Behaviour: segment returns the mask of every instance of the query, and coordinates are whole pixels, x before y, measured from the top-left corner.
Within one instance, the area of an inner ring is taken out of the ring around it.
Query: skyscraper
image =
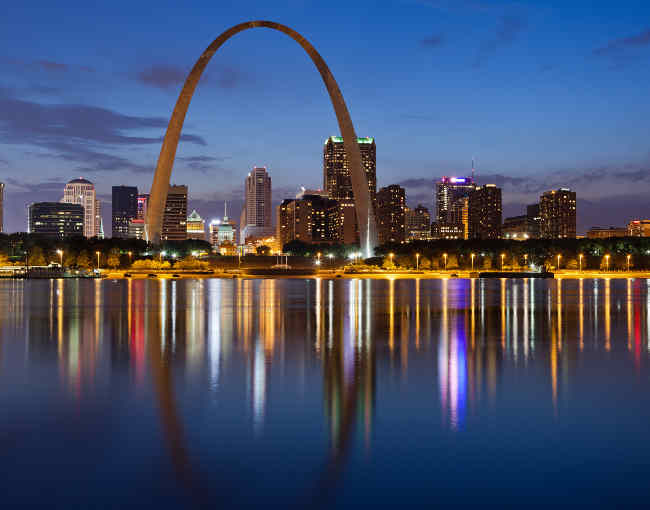
[[[488,184],[472,190],[468,198],[469,220],[469,239],[499,239],[501,236],[502,220],[502,208],[501,189],[492,184]]]
[[[540,227],[541,231],[540,234],[542,238],[551,239],[576,238],[576,193],[566,188],[544,192],[540,199],[540,212],[541,222]]]
[[[199,240],[206,241],[205,222],[201,217],[196,210],[193,210],[191,214],[187,218],[186,228],[187,234],[187,239]]]
[[[331,136],[325,141],[323,154],[324,168],[324,187],[331,199],[339,200],[346,199],[354,199],[350,171],[344,149],[343,138],[338,136]],[[376,146],[374,138],[357,138],[361,155],[362,164],[366,174],[371,201],[375,204],[376,192]]]
[[[454,230],[463,232],[462,238],[468,238],[467,225],[468,204],[466,200],[470,194],[477,186],[474,181],[473,177],[449,177],[443,176],[440,181],[435,183],[435,195],[436,215],[435,220],[437,224],[437,229],[442,232]]]
[[[376,203],[376,214],[378,226],[378,235],[380,244],[384,244],[389,242],[396,243],[404,242],[405,238],[405,189],[398,185],[394,184],[380,189],[377,194]]]
[[[314,195],[300,194],[301,198],[284,200],[277,208],[276,236],[281,247],[293,240],[298,240],[309,243],[330,243],[339,241],[339,230],[338,219],[340,214],[338,202],[322,195]]]
[[[28,232],[34,234],[39,234],[45,237],[55,239],[64,239],[68,237],[84,235],[85,212],[82,205],[70,203],[50,202],[31,203],[28,209]]]
[[[244,212],[242,214],[241,235],[240,242],[244,245],[246,237],[252,236],[257,237],[273,234],[272,225],[272,195],[271,178],[267,171],[267,167],[254,167],[245,179],[245,197]]]
[[[162,241],[181,241],[187,239],[187,231],[186,227],[187,217],[187,210],[188,188],[186,185],[170,185],[167,197],[163,216],[162,235],[161,237]]]
[[[405,213],[405,235],[407,241],[416,240],[426,240],[430,238],[431,234],[431,225],[430,214],[427,208],[420,204],[415,209],[406,208]]]
[[[96,197],[96,193],[94,185],[89,181],[81,177],[80,178],[69,181],[64,188],[64,196],[61,202],[81,205],[84,209],[84,224],[83,235],[89,238],[97,236],[100,230],[101,217],[100,204]]]
[[[530,238],[539,238],[541,230],[541,224],[540,207],[539,203],[527,205],[526,214],[529,228],[529,232]]]
[[[0,233],[4,232],[4,226],[3,222],[4,218],[4,187],[5,187],[4,183],[0,182]]]
[[[128,237],[129,222],[134,219],[137,219],[138,207],[138,188],[131,186],[112,186],[112,237],[117,238],[124,238]]]

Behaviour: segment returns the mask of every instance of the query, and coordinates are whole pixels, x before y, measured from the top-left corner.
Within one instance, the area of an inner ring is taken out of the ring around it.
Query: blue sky
[[[596,224],[622,224],[633,217],[650,217],[646,196],[650,189],[650,105],[647,92],[650,75],[650,5],[646,2],[551,1],[541,2],[406,0],[346,3],[299,1],[281,2],[107,2],[23,2],[3,8],[0,33],[0,177],[6,184],[5,230],[25,230],[27,203],[36,200],[59,200],[64,182],[80,174],[95,182],[104,202],[105,226],[109,225],[111,184],[133,184],[148,191],[166,125],[184,77],[205,47],[229,26],[251,19],[270,19],[293,27],[313,43],[328,63],[343,92],[359,135],[376,137],[378,184],[404,183],[410,203],[431,206],[431,180],[440,176],[468,172],[474,155],[480,180],[502,184],[505,214],[516,214],[545,189],[567,185],[577,190],[579,231]],[[191,203],[207,219],[222,213],[223,199],[231,202],[232,215],[238,217],[245,173],[254,165],[267,165],[272,175],[275,202],[294,194],[298,186],[318,187],[322,181],[322,143],[339,129],[318,73],[301,49],[286,36],[263,28],[238,34],[213,58],[190,107],[172,181],[189,184]]]

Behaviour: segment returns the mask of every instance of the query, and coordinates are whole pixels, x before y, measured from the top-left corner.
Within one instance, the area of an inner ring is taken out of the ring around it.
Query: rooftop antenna
[[[475,177],[475,164],[474,157],[472,157],[472,172],[471,177],[472,175],[472,181],[474,181]]]
[[[227,217],[227,201],[224,201],[224,219],[228,218]]]

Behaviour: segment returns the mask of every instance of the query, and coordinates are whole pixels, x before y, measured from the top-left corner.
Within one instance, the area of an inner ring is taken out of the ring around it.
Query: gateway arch
[[[158,243],[161,239],[163,213],[168,191],[174,161],[185,117],[195,90],[205,68],[218,49],[231,37],[245,30],[259,27],[268,28],[282,32],[297,42],[308,54],[320,73],[330,97],[344,142],[344,148],[350,171],[356,211],[360,234],[361,247],[367,257],[372,256],[377,242],[376,224],[365,172],[363,168],[355,130],[341,92],[331,72],[322,57],[306,39],[294,30],[281,24],[269,21],[250,21],[233,26],[224,32],[208,46],[196,63],[187,77],[172,114],[161,149],[151,189],[146,221],[146,232],[148,240]]]

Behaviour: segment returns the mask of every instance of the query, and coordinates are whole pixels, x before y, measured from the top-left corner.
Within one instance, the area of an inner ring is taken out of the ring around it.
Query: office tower
[[[469,239],[499,239],[501,236],[502,218],[502,208],[501,189],[492,184],[488,184],[472,190],[468,198],[469,218]]]
[[[223,244],[232,245],[233,249],[236,247],[237,240],[236,233],[236,227],[235,222],[228,217],[227,210],[227,203],[224,201],[224,215],[222,220],[216,219],[212,220],[209,227],[209,241],[213,248],[217,248]]]
[[[245,198],[244,211],[242,214],[242,222],[240,226],[241,234],[240,242],[244,245],[246,237],[260,237],[273,234],[272,223],[272,193],[271,178],[267,171],[267,167],[254,167],[245,179]]]
[[[96,193],[94,185],[89,181],[80,177],[80,178],[69,181],[64,188],[64,196],[62,200],[63,203],[76,204],[81,205],[84,209],[84,224],[83,235],[88,238],[94,237],[98,235],[100,230],[100,204],[96,197]]]
[[[196,210],[193,210],[191,214],[187,218],[186,227],[187,239],[206,241],[205,220],[200,216]]]
[[[163,217],[162,234],[161,241],[181,241],[187,239],[187,230],[186,226],[187,218],[187,210],[188,188],[186,185],[170,185],[167,197]]]
[[[650,237],[650,220],[646,219],[647,220],[634,220],[628,223],[628,235],[636,237]]]
[[[469,235],[469,208],[468,199],[469,195],[477,186],[474,181],[473,177],[449,177],[443,176],[440,181],[436,182],[434,194],[435,202],[435,223],[432,227],[432,234],[434,238],[453,239],[467,239]]]
[[[541,231],[541,224],[540,207],[539,203],[527,205],[526,211],[527,221],[528,219],[529,237],[532,238],[539,238]]]
[[[376,215],[378,226],[378,236],[380,244],[390,243],[402,243],[405,239],[405,189],[398,185],[390,185],[379,190],[376,199]]]
[[[135,219],[130,220],[128,230],[128,238],[133,239],[146,240],[145,229],[145,219]]]
[[[324,188],[330,198],[335,200],[354,199],[350,171],[344,149],[343,137],[331,136],[325,141],[323,154],[324,170]],[[375,204],[376,192],[376,146],[374,138],[357,138],[360,151],[362,164],[367,177],[371,201]]]
[[[339,203],[322,195],[303,195],[302,198],[290,199],[285,199],[277,208],[276,237],[281,247],[293,240],[298,240],[308,243],[327,243],[338,242],[340,229],[338,222],[340,215]]]
[[[149,194],[138,194],[137,199],[137,208],[136,219],[141,220],[146,220],[147,209],[149,197]]]
[[[4,189],[5,187],[4,183],[0,182],[0,233],[4,232],[4,222],[3,224],[4,216]]]
[[[133,219],[137,219],[138,207],[138,191],[137,187],[129,186],[112,186],[112,238],[124,238],[128,237],[129,222]]]
[[[576,193],[566,188],[545,192],[540,198],[540,206],[541,230],[540,234],[542,238],[551,239],[576,238]]]
[[[415,209],[406,208],[405,213],[405,235],[407,241],[420,240],[426,240],[431,238],[431,225],[430,214],[427,208],[420,204]]]
[[[51,202],[40,202],[31,204],[28,209],[28,227],[29,233],[42,235],[45,237],[55,239],[64,239],[70,237],[84,235],[85,219],[85,211],[82,205],[73,203]]]

